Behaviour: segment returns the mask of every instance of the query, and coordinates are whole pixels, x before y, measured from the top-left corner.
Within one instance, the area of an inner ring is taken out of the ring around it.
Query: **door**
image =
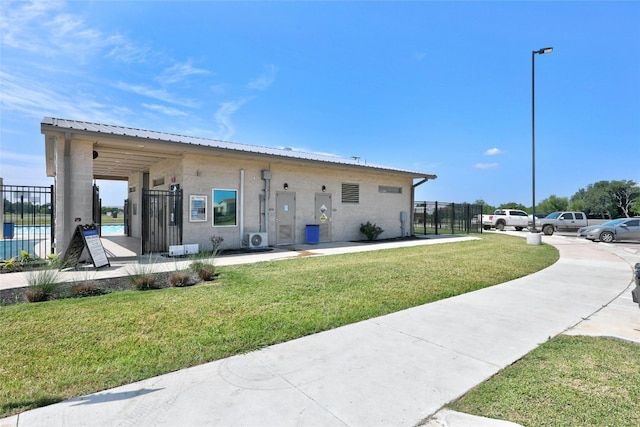
[[[331,242],[331,229],[332,213],[331,194],[321,193],[317,193],[315,199],[315,223],[319,225],[319,242]]]
[[[617,239],[622,240],[633,240],[640,241],[640,219],[632,219],[626,221],[623,226],[618,225],[616,228]]]
[[[182,244],[182,190],[171,191],[159,190],[143,190],[142,211],[143,209],[143,226],[142,243],[143,254],[158,253],[169,252],[169,245],[177,245]]]
[[[289,245],[295,243],[295,193],[291,192],[276,192],[276,216],[275,220],[276,228],[276,245]]]

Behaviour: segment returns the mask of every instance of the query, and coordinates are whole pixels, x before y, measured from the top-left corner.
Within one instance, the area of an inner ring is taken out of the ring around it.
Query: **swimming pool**
[[[42,240],[29,240],[19,239],[17,240],[4,240],[0,241],[0,260],[6,260],[11,258],[20,256],[21,250],[25,250],[33,256],[35,253],[36,244]]]
[[[0,239],[0,260],[4,260],[20,256],[21,250],[25,250],[32,256],[36,256],[40,258],[46,258],[51,252],[50,248],[51,234],[51,226],[15,226],[13,229],[13,239]],[[124,224],[109,224],[101,226],[101,234],[105,236],[124,235]]]

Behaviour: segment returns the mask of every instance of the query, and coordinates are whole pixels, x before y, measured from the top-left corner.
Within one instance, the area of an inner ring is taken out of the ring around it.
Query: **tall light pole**
[[[532,51],[532,221],[533,225],[531,231],[533,233],[537,233],[535,211],[536,200],[535,193],[535,54],[544,54],[551,53],[553,50],[552,46]]]

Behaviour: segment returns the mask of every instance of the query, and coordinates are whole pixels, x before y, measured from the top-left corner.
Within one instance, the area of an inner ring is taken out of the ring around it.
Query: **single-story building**
[[[255,146],[125,127],[65,119],[45,117],[40,126],[45,138],[47,175],[55,179],[55,253],[64,252],[77,225],[100,222],[99,193],[93,180],[124,180],[129,184],[124,214],[126,235],[140,239],[139,254],[167,252],[172,245],[199,245],[200,250],[210,250],[212,236],[222,237],[222,249],[353,240],[366,238],[359,231],[361,224],[370,221],[385,230],[380,239],[413,235],[414,188],[437,177],[431,174],[370,164],[355,158],[348,159],[284,149]]]

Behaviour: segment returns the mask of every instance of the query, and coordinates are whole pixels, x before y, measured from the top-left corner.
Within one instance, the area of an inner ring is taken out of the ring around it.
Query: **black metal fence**
[[[482,205],[469,204],[465,203],[455,204],[457,203],[419,201],[414,203],[414,232],[417,234],[445,234],[482,233],[481,215],[482,213]]]
[[[161,190],[143,190],[142,206],[144,217],[143,223],[142,244],[143,254],[160,253],[169,252],[169,245],[178,245],[182,244],[182,212],[183,194],[182,190],[169,191]]]
[[[0,189],[0,221],[3,227],[0,249],[0,259],[7,260],[14,258],[21,259],[25,256],[32,258],[40,258],[44,259],[53,252],[52,244],[54,240],[55,225],[53,220],[54,212],[53,186],[44,187],[34,186],[24,186],[2,185]]]

